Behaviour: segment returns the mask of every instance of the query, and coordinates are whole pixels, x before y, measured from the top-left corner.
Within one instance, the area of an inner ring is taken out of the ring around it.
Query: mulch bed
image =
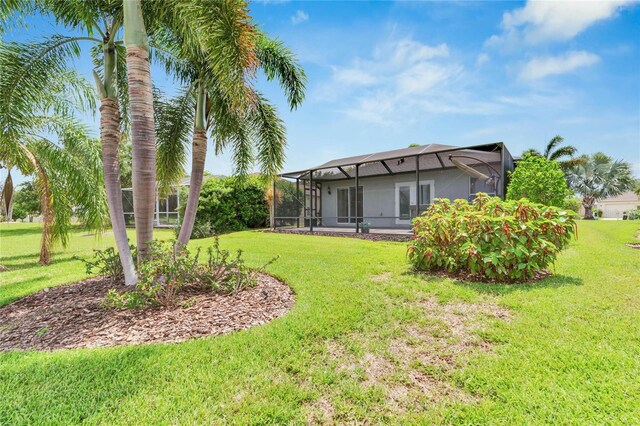
[[[74,284],[49,288],[0,308],[0,351],[16,349],[27,350],[51,350],[64,348],[101,347],[147,343],[178,342],[193,338],[227,333],[263,324],[287,313],[294,306],[295,294],[286,284],[266,274],[260,274],[256,286],[233,295],[217,295],[202,290],[192,289],[180,294],[180,298],[176,306],[118,310],[102,307],[101,302],[109,288],[116,288],[119,292],[128,289],[124,284],[112,284],[108,279],[101,277],[88,279]]]
[[[268,230],[263,232],[266,232],[305,235],[323,236],[336,237],[343,237],[354,238],[372,241],[381,241],[404,242],[412,241],[412,235],[368,233],[338,232],[326,232],[324,231],[316,232],[280,229],[275,230]]]

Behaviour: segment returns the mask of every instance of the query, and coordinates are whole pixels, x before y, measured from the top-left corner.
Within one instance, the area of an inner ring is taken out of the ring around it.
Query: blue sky
[[[309,77],[306,102],[297,111],[289,111],[278,85],[259,78],[255,85],[276,103],[286,123],[289,146],[285,170],[297,170],[340,157],[404,147],[412,143],[439,143],[464,146],[503,140],[515,156],[530,147],[540,148],[557,133],[584,153],[600,151],[633,164],[636,175],[640,176],[640,4],[626,1],[590,2],[335,2],[256,1],[250,4],[251,14],[267,33],[284,41],[297,54]],[[14,40],[33,40],[62,30],[49,21],[32,19],[27,30],[16,31],[8,37]],[[214,174],[231,174],[232,168],[228,156],[215,157],[210,153],[205,167]],[[174,84],[155,67],[152,73],[158,84],[170,92]],[[90,61],[80,61],[78,67],[90,78]],[[86,118],[97,134],[97,125],[90,117]]]

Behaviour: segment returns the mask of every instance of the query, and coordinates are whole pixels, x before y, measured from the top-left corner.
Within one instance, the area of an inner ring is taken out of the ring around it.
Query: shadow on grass
[[[564,275],[552,275],[541,280],[529,282],[508,284],[500,283],[471,282],[469,281],[456,281],[456,284],[465,287],[470,288],[480,293],[499,295],[503,295],[518,291],[530,291],[548,288],[558,288],[568,286],[576,286],[583,285],[583,279]]]
[[[574,286],[583,285],[583,279],[564,275],[552,275],[537,281],[533,281],[520,283],[493,283],[477,281],[469,281],[458,279],[454,277],[448,277],[443,274],[429,274],[425,272],[417,272],[413,270],[408,270],[402,275],[416,276],[428,282],[433,282],[448,278],[452,278],[455,285],[472,289],[480,293],[499,295],[508,294],[517,291],[528,291],[537,290],[545,288],[558,288],[568,286]]]
[[[43,265],[38,262],[39,254],[28,254],[9,257],[5,257],[0,259],[3,265],[9,269],[7,272],[15,271],[39,267],[44,268],[50,267],[58,264],[65,263],[76,260],[73,256],[61,257],[62,253],[63,252],[51,253],[52,260],[50,265]]]
[[[13,229],[9,227],[4,228],[0,230],[0,236],[5,237],[16,237],[37,234],[42,234],[42,226],[34,226],[32,227],[22,227]]]

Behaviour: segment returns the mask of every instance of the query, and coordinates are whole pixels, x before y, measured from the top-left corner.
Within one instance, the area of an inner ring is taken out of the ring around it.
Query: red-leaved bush
[[[455,274],[464,274],[475,278],[499,281],[521,281],[533,278],[555,261],[557,254],[568,245],[576,229],[574,214],[554,207],[531,203],[525,200],[513,201],[503,201],[497,197],[481,194],[471,203],[459,199],[452,203],[446,199],[437,199],[424,214],[413,220],[414,238],[408,248],[408,257],[416,269],[428,271],[442,271]]]

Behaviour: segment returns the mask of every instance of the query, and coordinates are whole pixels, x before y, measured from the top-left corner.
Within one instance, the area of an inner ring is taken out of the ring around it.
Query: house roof
[[[304,178],[310,171],[314,171],[314,180],[335,180],[355,177],[355,167],[358,166],[359,177],[375,176],[411,172],[416,170],[415,156],[419,156],[419,169],[424,170],[450,168],[455,166],[449,159],[449,155],[470,156],[464,162],[470,165],[479,164],[483,162],[490,163],[496,163],[501,161],[501,150],[504,145],[500,142],[467,147],[458,147],[450,145],[436,144],[431,144],[348,157],[332,160],[305,170],[284,173],[280,176],[288,178]]]
[[[640,200],[638,196],[632,191],[627,191],[615,197],[611,197],[604,199],[600,200],[599,203],[616,202],[639,202]]]

